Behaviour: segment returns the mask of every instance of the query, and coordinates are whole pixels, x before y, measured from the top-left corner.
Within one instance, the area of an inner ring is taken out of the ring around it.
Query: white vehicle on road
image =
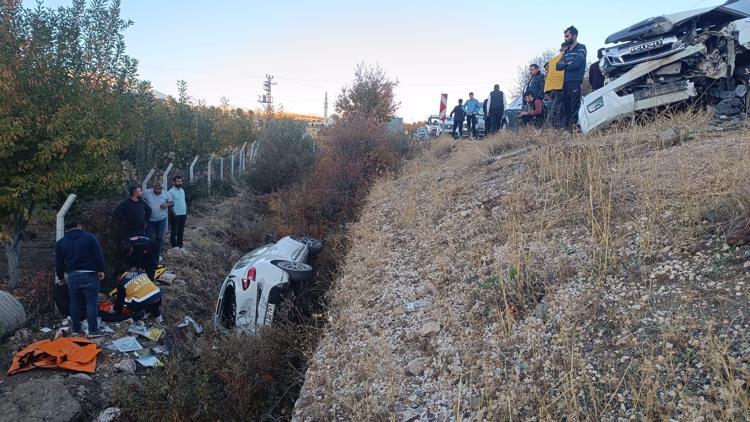
[[[320,252],[323,246],[322,241],[307,237],[288,236],[251,251],[240,259],[234,266],[221,287],[215,313],[214,324],[218,330],[235,330],[254,334],[261,326],[272,324],[275,311],[285,298],[303,293],[310,286],[313,276],[313,268],[310,264],[311,258]]]
[[[722,5],[651,18],[616,33],[607,38],[606,43],[616,45],[605,50],[600,66],[608,84],[584,97],[579,113],[579,123],[584,134],[597,129],[613,121],[630,116],[640,111],[693,99],[733,100],[738,97],[747,102],[750,79],[750,0],[731,0]]]

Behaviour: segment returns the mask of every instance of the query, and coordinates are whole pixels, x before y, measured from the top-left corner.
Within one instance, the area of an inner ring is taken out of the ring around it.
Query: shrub
[[[273,119],[268,121],[261,131],[257,146],[257,160],[250,165],[247,181],[251,187],[260,192],[269,193],[299,182],[307,175],[315,160],[314,143],[313,139],[307,134],[305,124],[289,119]]]

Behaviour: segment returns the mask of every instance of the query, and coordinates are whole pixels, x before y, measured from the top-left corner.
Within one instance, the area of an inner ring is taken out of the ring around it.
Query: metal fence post
[[[189,182],[191,185],[194,181],[194,167],[196,164],[198,160],[199,156],[197,155],[196,155],[193,160],[189,168],[189,177],[190,177]]]
[[[56,240],[58,241],[64,237],[65,216],[69,210],[73,203],[77,197],[75,194],[69,194],[66,200],[58,212],[56,218]]]
[[[170,162],[163,175],[162,176],[162,187],[166,189],[168,185],[169,174],[173,166],[173,162]]]
[[[235,179],[235,155],[233,152],[230,156],[230,166],[231,178],[234,179]]]
[[[240,150],[239,158],[240,168],[240,172],[244,172],[246,168],[245,163],[245,156],[247,144],[247,142],[244,142],[243,145]]]
[[[207,184],[209,192],[210,193],[211,182],[212,176],[212,168],[213,156],[211,156],[208,161],[207,172]]]
[[[257,141],[252,144],[250,155],[250,160],[251,164],[253,163],[256,158],[257,154]]]
[[[224,181],[224,157],[220,157],[220,180]]]
[[[75,200],[77,196],[74,194],[69,194],[66,200],[58,212],[56,216],[56,241],[58,241],[64,237],[65,217],[70,208]],[[55,274],[56,281],[60,281],[57,277]]]
[[[146,191],[147,185],[149,181],[153,175],[155,171],[156,170],[152,168],[148,173],[142,182],[142,186],[141,184],[142,190]]]

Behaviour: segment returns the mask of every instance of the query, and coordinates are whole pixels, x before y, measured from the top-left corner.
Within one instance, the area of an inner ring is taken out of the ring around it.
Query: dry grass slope
[[[750,418],[750,336],[746,317],[750,284],[743,264],[750,255],[746,246],[727,245],[727,231],[747,226],[750,143],[747,130],[723,133],[706,130],[707,114],[668,115],[657,123],[585,137],[549,132],[506,134],[477,143],[437,140],[395,178],[381,181],[373,188],[361,219],[350,228],[351,249],[331,294],[330,325],[313,358],[296,412],[297,420],[561,420],[671,420],[737,420]],[[666,148],[659,135],[666,127],[680,127],[679,145]]]

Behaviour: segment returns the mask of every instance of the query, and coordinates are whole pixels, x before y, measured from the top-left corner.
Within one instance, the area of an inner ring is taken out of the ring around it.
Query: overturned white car
[[[272,324],[276,308],[292,294],[299,295],[309,287],[313,277],[313,268],[310,264],[311,258],[320,252],[324,246],[321,240],[306,237],[289,236],[256,249],[243,256],[235,265],[221,287],[215,313],[214,324],[218,330],[237,330],[254,334],[261,326]]]
[[[732,0],[720,6],[700,9],[645,20],[608,37],[606,43],[616,45],[605,50],[600,66],[607,80],[604,87],[591,93],[584,98],[579,113],[580,129],[585,133],[598,129],[613,121],[630,116],[639,111],[667,105],[699,97],[719,101],[739,97],[746,101],[750,76],[750,0]]]

